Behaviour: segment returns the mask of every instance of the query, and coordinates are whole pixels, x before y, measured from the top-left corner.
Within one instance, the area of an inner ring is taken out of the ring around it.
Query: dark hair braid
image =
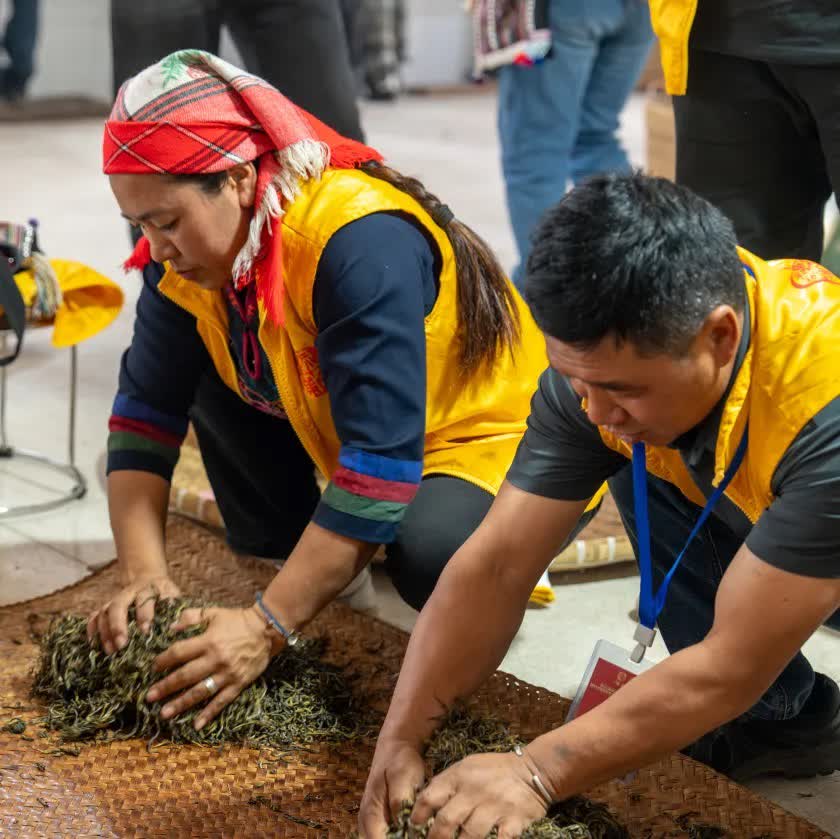
[[[377,162],[362,164],[362,171],[388,183],[412,197],[446,233],[454,252],[457,278],[458,324],[457,337],[460,346],[459,361],[462,372],[470,376],[485,365],[491,365],[505,349],[512,352],[519,335],[520,325],[514,290],[489,246],[470,228],[452,216],[451,211],[418,180]]]

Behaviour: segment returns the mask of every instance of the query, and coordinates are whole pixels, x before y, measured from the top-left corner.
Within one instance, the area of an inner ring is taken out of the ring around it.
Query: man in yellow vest
[[[677,148],[677,180],[721,208],[733,220],[740,244],[768,258],[795,257],[818,260],[822,257],[824,209],[827,201],[840,185],[840,6],[832,0],[649,0],[653,29],[659,37],[667,88],[674,96]]]
[[[533,400],[529,426],[507,478],[483,524],[448,564],[414,631],[388,715],[381,732],[359,820],[365,837],[380,839],[394,807],[423,783],[420,751],[445,706],[474,692],[497,667],[519,625],[530,589],[556,546],[570,532],[599,483],[607,478],[639,557],[642,586],[637,648],[599,656],[625,684],[568,723],[535,739],[519,754],[471,756],[432,780],[416,799],[413,820],[436,819],[429,837],[483,836],[496,825],[500,837],[516,836],[554,800],[564,799],[681,749],[739,780],[766,773],[808,776],[840,769],[840,689],[830,677],[815,672],[799,648],[824,622],[836,622],[840,602],[840,378],[836,373],[840,332],[840,280],[815,263],[796,260],[767,262],[737,247],[731,223],[705,200],[666,180],[637,175],[600,175],[574,190],[546,216],[535,237],[525,285],[526,299],[546,338],[550,363]],[[657,625],[672,655],[646,670],[639,663]],[[556,653],[574,643],[575,627],[569,624]],[[670,590],[662,581],[679,557]]]

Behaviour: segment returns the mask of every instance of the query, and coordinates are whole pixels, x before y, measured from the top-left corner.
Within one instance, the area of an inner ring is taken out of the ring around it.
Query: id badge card
[[[598,705],[638,675],[653,666],[655,662],[644,659],[638,663],[632,661],[628,651],[607,640],[598,640],[566,718],[566,723],[585,713]]]

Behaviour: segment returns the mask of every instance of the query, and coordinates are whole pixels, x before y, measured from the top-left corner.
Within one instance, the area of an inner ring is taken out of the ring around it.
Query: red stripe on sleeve
[[[108,426],[111,432],[127,432],[134,433],[171,447],[179,448],[183,441],[183,437],[171,433],[152,424],[115,415],[111,415]]]
[[[333,475],[331,479],[334,484],[340,488],[351,493],[378,500],[398,502],[408,504],[414,497],[418,489],[418,484],[405,482],[393,481],[367,476],[340,466]]]

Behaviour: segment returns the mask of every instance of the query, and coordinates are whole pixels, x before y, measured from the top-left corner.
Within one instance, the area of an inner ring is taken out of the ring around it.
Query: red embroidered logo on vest
[[[318,353],[316,347],[312,346],[296,352],[298,368],[304,390],[310,396],[317,398],[326,394],[327,390],[325,386],[318,361]]]
[[[805,260],[791,260],[791,269],[794,275],[791,278],[791,282],[794,287],[803,289],[824,282],[836,285],[840,285],[840,280],[826,268],[819,264]]]

